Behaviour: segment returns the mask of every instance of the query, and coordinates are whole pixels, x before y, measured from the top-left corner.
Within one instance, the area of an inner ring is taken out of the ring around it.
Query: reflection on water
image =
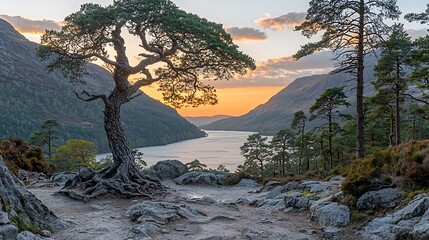
[[[205,164],[210,168],[217,168],[221,163],[231,170],[235,170],[236,166],[243,163],[244,159],[240,154],[240,148],[252,132],[220,131],[205,131],[208,135],[207,137],[175,143],[163,146],[156,146],[139,148],[140,151],[144,153],[143,158],[150,166],[161,160],[176,159],[186,163],[196,159]],[[101,155],[97,155],[97,160],[108,155],[109,154],[103,154]]]

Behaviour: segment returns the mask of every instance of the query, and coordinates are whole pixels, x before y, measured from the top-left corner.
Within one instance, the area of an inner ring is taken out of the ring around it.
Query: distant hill
[[[38,44],[29,41],[4,20],[0,19],[0,138],[5,138],[14,135],[27,139],[46,119],[57,119],[61,124],[60,134],[63,140],[73,138],[89,140],[96,143],[99,152],[105,152],[109,150],[103,126],[103,106],[101,102],[93,102],[89,103],[78,100],[73,93],[73,89],[83,89],[82,87],[74,86],[58,72],[48,74],[44,63],[39,60],[36,55],[36,48]],[[173,109],[147,96],[144,95],[124,105],[122,113],[122,120],[131,148],[153,145],[159,145],[206,136],[203,132],[183,118]],[[88,69],[89,74],[85,88],[92,93],[109,93],[113,87],[113,81],[110,73],[97,65],[89,64]]]
[[[293,114],[297,111],[302,110],[308,114],[308,110],[314,103],[316,98],[320,96],[326,89],[341,86],[345,86],[345,93],[349,97],[348,101],[353,105],[345,111],[350,114],[355,113],[355,87],[355,81],[349,81],[354,78],[348,74],[340,73],[331,75],[327,74],[310,76],[297,79],[273,97],[267,102],[259,106],[242,116],[223,119],[201,127],[208,130],[223,130],[246,131],[252,131],[272,135],[284,128],[289,128],[293,118]],[[374,79],[374,73],[373,68],[376,62],[375,57],[368,57],[366,60],[365,74],[365,96],[373,95],[376,92],[370,82]],[[317,122],[312,122],[309,127],[314,126]]]
[[[199,127],[200,126],[209,124],[214,122],[217,121],[231,117],[232,116],[224,115],[214,115],[216,116],[211,116],[193,117],[185,117],[188,121],[195,125]]]

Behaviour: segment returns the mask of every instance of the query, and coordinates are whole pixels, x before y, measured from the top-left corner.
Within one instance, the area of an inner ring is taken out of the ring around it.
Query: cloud
[[[309,56],[303,58],[297,61],[288,56],[274,59],[270,59],[258,65],[256,70],[250,72],[246,75],[237,77],[228,81],[216,81],[213,85],[218,88],[246,87],[247,86],[285,86],[292,82],[296,79],[301,77],[319,74],[325,74],[333,70],[336,62],[331,60],[334,56],[333,52],[324,51],[322,52],[317,52]]]
[[[61,30],[61,24],[58,22],[51,20],[33,20],[21,17],[22,16],[16,16],[0,15],[0,17],[10,23],[15,29],[21,33],[40,34],[41,34],[45,33],[45,29],[54,30]]]
[[[291,12],[284,15],[278,17],[270,18],[261,18],[257,20],[256,21],[257,24],[262,27],[269,28],[273,30],[282,30],[286,27],[294,27],[298,25],[299,25],[305,21],[306,13],[303,13]]]
[[[408,29],[405,31],[409,34],[412,39],[416,39],[422,37],[423,37],[429,34],[428,29]]]
[[[267,39],[267,37],[265,33],[259,30],[253,28],[245,27],[230,27],[225,29],[233,38],[234,40],[239,41],[243,41],[252,40],[261,41]]]

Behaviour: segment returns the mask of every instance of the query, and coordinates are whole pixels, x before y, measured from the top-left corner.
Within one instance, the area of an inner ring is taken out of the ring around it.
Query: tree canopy
[[[238,50],[238,46],[234,44],[230,35],[226,33],[222,26],[179,9],[175,4],[168,0],[121,0],[105,7],[91,3],[82,5],[80,10],[66,17],[61,31],[49,30],[42,38],[43,47],[39,48],[39,55],[44,59],[53,59],[48,66],[49,70],[59,69],[74,82],[83,82],[85,70],[85,63],[101,59],[109,68],[115,68],[114,76],[116,85],[127,92],[127,100],[132,99],[139,88],[157,82],[166,102],[178,107],[185,105],[197,106],[201,104],[217,104],[214,88],[199,80],[213,80],[228,79],[237,74],[244,74],[246,70],[255,68],[254,60]],[[124,31],[139,39],[139,45],[141,52],[137,57],[141,59],[136,65],[132,66],[126,53]],[[116,74],[134,75],[138,74],[142,78],[131,84],[127,81],[121,81],[115,77]],[[117,54],[113,58],[109,56],[109,50],[112,46]],[[98,95],[94,95],[84,92],[90,99],[97,98],[106,99]]]

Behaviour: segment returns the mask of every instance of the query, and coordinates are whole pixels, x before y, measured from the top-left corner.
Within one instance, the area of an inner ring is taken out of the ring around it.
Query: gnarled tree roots
[[[155,195],[164,193],[165,189],[159,180],[148,175],[140,172],[133,166],[126,169],[116,168],[107,168],[97,172],[94,172],[90,169],[86,168],[80,171],[80,174],[75,179],[67,181],[62,189],[58,193],[63,194],[77,200],[81,200],[87,202],[91,199],[108,193],[122,197],[128,198],[135,197],[144,197],[152,199]]]

